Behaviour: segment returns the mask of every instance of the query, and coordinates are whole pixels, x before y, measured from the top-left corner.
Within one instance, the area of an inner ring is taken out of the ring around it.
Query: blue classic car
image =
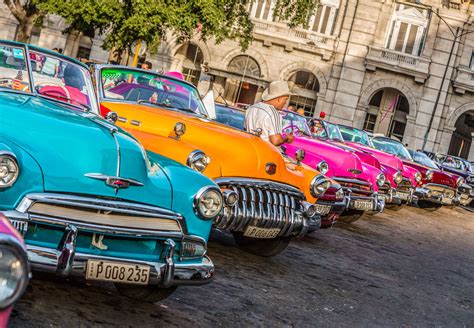
[[[62,275],[78,275],[86,279],[113,282],[122,294],[138,299],[156,301],[168,297],[179,285],[204,284],[213,279],[214,267],[212,262],[206,255],[207,243],[213,219],[220,214],[224,201],[220,190],[210,179],[168,158],[147,151],[129,134],[98,116],[99,110],[91,79],[86,66],[59,54],[19,43],[0,41],[0,119],[0,209],[24,237],[29,259],[34,270],[43,270]]]

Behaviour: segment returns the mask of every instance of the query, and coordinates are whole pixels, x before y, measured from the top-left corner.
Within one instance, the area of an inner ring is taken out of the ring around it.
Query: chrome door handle
[[[119,116],[118,119],[119,122],[126,123],[127,121],[127,119],[128,118]]]
[[[130,123],[131,125],[140,126],[141,124],[141,122],[137,120],[131,120]]]

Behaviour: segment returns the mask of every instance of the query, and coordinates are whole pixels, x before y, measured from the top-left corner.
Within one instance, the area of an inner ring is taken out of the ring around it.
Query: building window
[[[79,59],[88,59],[90,58],[91,48],[89,47],[79,46],[77,54],[76,58],[77,57]]]
[[[274,20],[273,16],[273,12],[276,4],[276,0],[254,0],[252,3],[250,11],[250,16],[255,18],[269,21],[273,21]]]
[[[320,88],[318,79],[317,79],[316,75],[311,72],[304,70],[300,70],[291,74],[288,80],[288,83],[292,93],[295,93],[290,97],[289,104],[298,109],[302,108],[305,112],[305,116],[313,116],[314,114],[317,102],[317,94]]]
[[[261,75],[260,65],[251,57],[247,55],[241,55],[234,57],[231,61],[228,66],[228,70],[243,76],[243,77],[248,76],[260,79]]]
[[[316,106],[317,100],[317,99],[310,98],[296,95],[294,95],[290,97],[289,105],[294,106],[297,110],[303,108],[305,113],[305,116],[312,117],[314,114]]]
[[[471,54],[470,62],[469,66],[471,70],[474,70],[474,51],[472,51]]]
[[[363,129],[370,132],[374,132],[375,128],[376,121],[377,119],[377,115],[376,115],[368,113],[366,115],[364,124]]]
[[[386,44],[387,48],[397,51],[417,56],[421,55],[424,46],[429,18],[429,10],[404,4],[397,4],[396,9],[392,16],[390,23],[390,29]]]
[[[311,16],[308,23],[309,29],[311,31],[327,35],[332,35],[334,27],[338,9],[340,4],[340,0],[321,0],[320,4],[316,10],[315,15]]]
[[[201,65],[203,64],[204,58],[202,51],[198,46],[192,43],[186,43],[178,50],[178,54],[185,56],[183,63],[182,72],[184,76],[185,80],[197,86],[199,82],[201,74]]]

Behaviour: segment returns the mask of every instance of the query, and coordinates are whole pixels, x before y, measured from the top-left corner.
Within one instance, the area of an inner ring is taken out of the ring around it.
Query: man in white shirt
[[[262,139],[266,140],[276,146],[280,146],[284,143],[291,143],[294,139],[292,133],[282,136],[282,118],[278,111],[283,109],[286,105],[291,94],[289,90],[288,83],[285,81],[273,81],[263,93],[262,97],[262,101],[251,106],[246,110],[245,117],[245,127],[248,132],[255,133],[259,132]]]

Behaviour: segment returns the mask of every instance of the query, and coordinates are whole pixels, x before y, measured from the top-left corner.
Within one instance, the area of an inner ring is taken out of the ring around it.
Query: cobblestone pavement
[[[22,300],[16,305],[11,322],[11,327],[76,327],[119,326],[123,327],[190,326],[333,326],[338,327],[371,326],[444,326],[457,327],[474,326],[474,213],[459,209],[443,208],[433,213],[414,208],[406,208],[398,212],[387,211],[381,215],[366,217],[351,225],[341,225],[329,230],[318,231],[307,237],[296,241],[282,254],[274,258],[261,258],[244,253],[233,246],[231,239],[225,235],[216,235],[210,243],[209,252],[217,267],[215,281],[208,286],[179,288],[169,299],[157,304],[135,302],[121,296],[112,288],[102,285],[90,285],[78,280],[72,281],[36,274]]]

